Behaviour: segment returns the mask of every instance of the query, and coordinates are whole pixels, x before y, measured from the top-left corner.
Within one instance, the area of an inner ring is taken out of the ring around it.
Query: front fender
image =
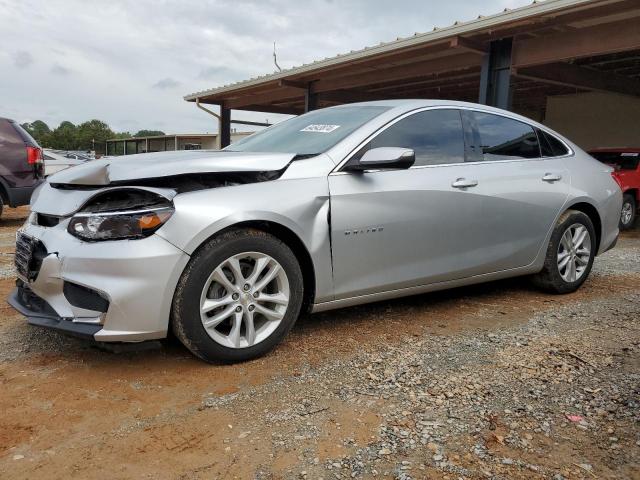
[[[175,213],[171,218],[157,233],[171,243],[190,255],[201,245],[217,233],[236,224],[251,221],[264,221],[276,223],[292,231],[306,248],[314,265],[316,285],[315,297],[317,302],[332,300],[333,294],[329,222],[329,194],[326,178],[298,178],[216,188],[191,192],[178,195],[174,198]]]

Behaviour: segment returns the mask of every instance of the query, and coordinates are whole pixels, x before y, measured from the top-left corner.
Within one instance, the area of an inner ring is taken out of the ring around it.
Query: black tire
[[[636,213],[636,200],[634,195],[628,193],[623,195],[623,201],[619,226],[620,230],[627,230],[632,228],[634,224]],[[625,211],[625,208],[631,208],[631,215],[627,222],[624,221],[622,217],[622,212]]]
[[[0,198],[0,217],[2,216],[4,209],[4,203],[1,197]]]
[[[275,347],[286,335],[295,323],[299,315],[303,298],[303,276],[295,255],[287,245],[272,235],[262,231],[253,229],[240,229],[229,231],[213,238],[203,245],[192,257],[179,280],[174,296],[172,308],[172,328],[175,335],[194,355],[207,362],[223,362],[230,363],[246,361],[263,355]],[[277,327],[270,336],[253,346],[242,348],[233,348],[222,345],[211,338],[202,323],[200,313],[200,297],[206,281],[214,269],[228,258],[243,252],[257,252],[269,255],[282,266],[289,282],[289,302],[284,316]]]
[[[592,221],[585,213],[574,210],[567,210],[558,220],[551,236],[547,249],[543,270],[532,277],[534,284],[539,288],[549,293],[564,294],[571,293],[577,290],[587,279],[592,267],[596,252],[596,234]],[[591,241],[590,257],[587,265],[581,276],[576,280],[572,282],[566,281],[562,276],[558,264],[558,251],[562,237],[569,228],[576,223],[584,226],[588,230]]]

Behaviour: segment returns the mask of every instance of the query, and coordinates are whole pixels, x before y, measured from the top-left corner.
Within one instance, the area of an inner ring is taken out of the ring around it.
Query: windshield
[[[325,152],[363,125],[390,108],[382,106],[342,106],[313,111],[290,119],[249,136],[244,139],[225,148],[226,151],[245,152],[294,153],[300,155],[315,155]]]

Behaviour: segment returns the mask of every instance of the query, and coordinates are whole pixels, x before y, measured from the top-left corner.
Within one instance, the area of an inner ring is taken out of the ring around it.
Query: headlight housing
[[[150,236],[169,220],[174,211],[173,205],[167,199],[151,192],[127,191],[108,192],[95,198],[81,211],[72,217],[66,230],[72,235],[86,241],[100,241],[144,238]]]

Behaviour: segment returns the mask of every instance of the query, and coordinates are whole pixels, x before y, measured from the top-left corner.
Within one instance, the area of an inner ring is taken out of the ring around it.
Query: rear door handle
[[[467,180],[464,178],[458,178],[457,180],[453,182],[451,186],[455,188],[467,188],[474,187],[478,185],[478,181],[476,180]]]
[[[558,174],[548,173],[546,173],[542,178],[543,181],[548,182],[553,182],[558,181],[562,179],[562,176]]]

